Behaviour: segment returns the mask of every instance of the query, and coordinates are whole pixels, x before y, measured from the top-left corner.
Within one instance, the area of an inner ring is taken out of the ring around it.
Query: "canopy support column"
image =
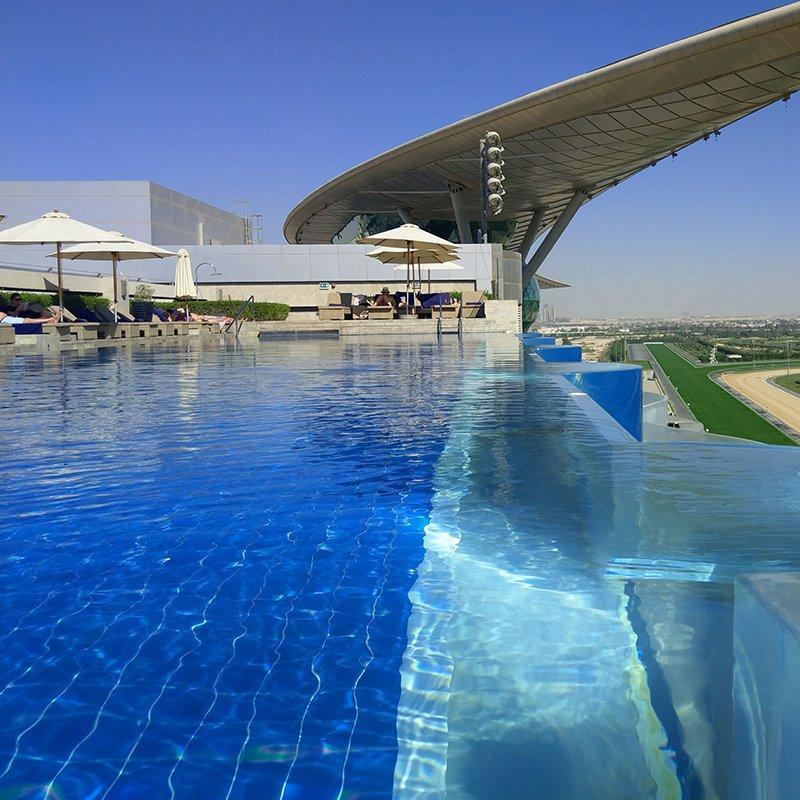
[[[524,265],[522,279],[523,289],[532,280],[545,259],[557,242],[564,231],[579,209],[589,198],[587,192],[583,190],[577,190],[559,216],[529,261]]]
[[[459,239],[461,244],[471,243],[472,239],[470,226],[465,207],[462,187],[454,184],[449,184],[449,189],[451,201],[459,235]]]
[[[523,265],[525,263],[528,254],[542,226],[546,212],[546,208],[536,208],[534,212],[520,246],[520,252],[522,256]]]

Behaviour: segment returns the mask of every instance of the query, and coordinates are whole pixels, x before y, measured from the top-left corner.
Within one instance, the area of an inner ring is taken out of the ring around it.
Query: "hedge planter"
[[[136,322],[148,322],[152,321],[153,311],[155,305],[154,301],[148,301],[130,300],[129,303],[130,312]]]
[[[243,313],[243,319],[254,321],[262,321],[285,320],[291,308],[286,304],[270,302],[256,302],[247,305]],[[206,300],[191,300],[188,305],[191,312],[198,314],[232,316],[242,308],[243,300],[222,300],[218,301]]]

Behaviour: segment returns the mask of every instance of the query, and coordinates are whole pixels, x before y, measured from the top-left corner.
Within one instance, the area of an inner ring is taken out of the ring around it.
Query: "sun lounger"
[[[382,306],[371,306],[367,307],[368,319],[373,320],[373,319],[382,320],[392,320],[394,317],[394,313],[395,309],[389,305]]]
[[[326,306],[324,307],[318,307],[318,316],[320,321],[340,321],[346,318],[347,309],[342,306],[334,307]]]
[[[473,318],[478,317],[484,305],[484,298],[485,292],[481,291],[464,290],[462,294],[462,316],[468,318]]]
[[[413,309],[414,309],[417,304],[416,298],[413,292],[403,292],[399,291],[394,294],[395,307],[401,312],[406,311],[406,304],[401,309],[401,303],[405,303]]]
[[[454,301],[449,293],[421,294],[422,302],[421,306],[417,311],[419,317],[438,317],[441,311],[442,318],[447,319],[456,318],[459,313],[460,305]]]
[[[350,308],[350,304],[352,301],[352,293],[349,293],[349,300],[345,305],[342,293],[336,291],[330,291],[327,300],[327,306],[318,306],[318,316],[320,321],[340,321],[345,319],[347,315],[351,313]]]

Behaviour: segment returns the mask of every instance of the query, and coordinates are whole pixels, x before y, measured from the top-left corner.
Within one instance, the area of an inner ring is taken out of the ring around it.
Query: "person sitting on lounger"
[[[15,325],[28,323],[39,324],[52,324],[58,322],[58,315],[46,318],[31,319],[9,315],[4,312],[0,311],[0,324],[7,325]]]
[[[388,287],[383,287],[380,294],[376,295],[374,303],[375,306],[389,306],[394,307],[394,302],[389,290]]]
[[[362,294],[353,294],[352,299],[351,311],[354,319],[362,319],[368,316],[369,301],[366,295]]]
[[[44,306],[37,303],[30,303],[24,302],[21,295],[15,292],[11,294],[10,299],[12,316],[20,318],[37,320],[48,317]]]

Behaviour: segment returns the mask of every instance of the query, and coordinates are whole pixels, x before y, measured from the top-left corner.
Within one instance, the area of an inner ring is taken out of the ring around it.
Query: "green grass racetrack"
[[[653,343],[646,345],[664,371],[670,381],[696,417],[709,432],[771,444],[794,445],[793,441],[759,415],[723,389],[709,377],[709,373],[728,369],[717,364],[711,367],[699,367],[692,364],[666,345]],[[769,368],[770,364],[763,364],[759,368]]]

